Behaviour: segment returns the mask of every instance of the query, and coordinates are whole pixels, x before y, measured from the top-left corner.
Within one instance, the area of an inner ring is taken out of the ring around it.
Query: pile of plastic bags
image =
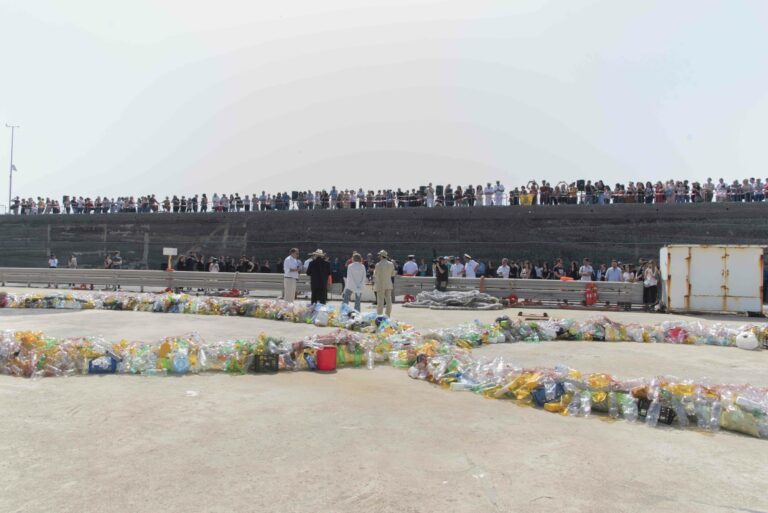
[[[357,331],[370,332],[378,330],[382,320],[374,313],[359,314],[343,303],[338,309],[330,305],[313,305],[301,302],[288,302],[276,299],[199,297],[173,293],[157,294],[141,293],[93,292],[95,293],[3,294],[0,304],[12,308],[92,309],[209,315],[242,316],[334,327]],[[495,324],[502,330],[506,342],[528,341],[532,342],[556,340],[663,343],[729,346],[755,349],[766,344],[768,340],[768,324],[750,324],[738,327],[719,324],[705,324],[688,321],[666,321],[652,325],[633,323],[621,323],[599,316],[585,320],[563,319],[550,319],[542,321],[529,321],[500,317]],[[410,329],[407,325],[386,318],[384,326],[398,332]]]
[[[11,308],[58,309],[79,310],[105,310],[208,315],[239,316],[343,328],[353,330],[372,330],[377,326],[376,313],[360,314],[343,303],[338,309],[330,305],[312,304],[305,302],[288,302],[276,299],[200,297],[174,293],[153,294],[148,293],[98,292],[87,293],[13,294],[2,292],[0,296],[0,307]],[[396,321],[389,319],[385,321],[391,326],[401,326]]]
[[[725,385],[696,382],[669,376],[623,380],[607,374],[594,374],[582,375],[579,371],[565,367],[527,369],[518,367],[500,357],[492,360],[473,357],[467,350],[431,344],[410,351],[410,361],[414,362],[408,371],[410,377],[429,381],[456,391],[470,391],[488,398],[512,400],[519,404],[566,416],[589,417],[596,414],[614,419],[623,419],[629,422],[642,422],[653,427],[663,424],[684,428],[693,427],[708,431],[723,429],[768,439],[768,389],[744,385]]]
[[[697,322],[666,321],[655,325],[620,324],[601,316],[581,322],[569,319],[529,321],[501,317],[492,323],[473,322],[450,328],[420,332],[407,325],[372,313],[363,315],[348,308],[254,299],[193,298],[185,295],[106,294],[72,295],[42,295],[6,296],[7,305],[20,308],[86,308],[241,315],[346,328],[322,333],[293,342],[263,335],[250,339],[204,342],[197,334],[166,338],[153,343],[120,341],[112,343],[96,337],[57,339],[29,331],[4,331],[0,340],[0,374],[29,377],[114,373],[161,375],[217,371],[241,374],[250,371],[315,370],[317,351],[331,345],[337,348],[337,366],[372,367],[375,363],[389,361],[393,367],[407,369],[409,377],[428,381],[456,391],[470,391],[488,398],[503,399],[567,416],[588,417],[597,415],[655,426],[663,424],[713,431],[724,429],[768,439],[768,389],[744,385],[718,384],[666,376],[625,380],[606,374],[583,374],[569,367],[524,368],[500,357],[490,360],[473,354],[473,349],[486,344],[556,340],[697,344],[761,348],[768,339],[768,325],[727,326],[715,324],[706,326]]]

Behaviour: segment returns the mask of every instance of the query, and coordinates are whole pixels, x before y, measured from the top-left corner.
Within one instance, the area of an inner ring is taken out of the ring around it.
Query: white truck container
[[[668,311],[683,312],[719,312],[762,313],[763,297],[763,272],[764,246],[756,245],[668,245],[660,250],[660,268],[662,279],[662,302]]]

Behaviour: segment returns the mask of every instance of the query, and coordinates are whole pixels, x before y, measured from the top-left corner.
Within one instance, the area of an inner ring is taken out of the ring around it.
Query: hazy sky
[[[601,177],[612,182],[644,179],[768,176],[768,1],[556,1],[304,0],[264,1],[126,0],[0,0],[0,204],[6,204],[10,132],[3,124],[19,124],[15,149],[14,195],[37,196],[212,192],[243,193],[338,186],[376,188],[452,182],[464,185],[499,179],[512,186],[543,177],[552,181]]]

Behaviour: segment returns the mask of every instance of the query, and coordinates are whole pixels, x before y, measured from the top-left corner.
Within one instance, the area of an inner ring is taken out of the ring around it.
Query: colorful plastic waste
[[[238,374],[260,370],[315,370],[318,366],[318,352],[329,346],[336,346],[335,367],[371,367],[388,360],[393,367],[406,369],[411,378],[432,382],[450,390],[470,392],[490,398],[503,399],[567,416],[582,417],[602,416],[608,419],[642,422],[651,427],[670,425],[713,432],[723,429],[768,439],[768,389],[745,385],[714,384],[664,376],[626,380],[602,373],[586,374],[564,366],[524,368],[500,357],[490,360],[471,351],[486,344],[559,340],[713,345],[760,349],[768,338],[768,325],[731,326],[667,320],[655,325],[621,324],[600,316],[588,320],[554,319],[533,322],[502,317],[489,324],[478,322],[424,332],[375,313],[359,314],[348,309],[261,299],[228,299],[169,294],[96,293],[92,294],[6,295],[6,304],[13,308],[101,309],[245,316],[340,327],[292,342],[262,334],[254,338],[206,342],[194,333],[150,343],[125,341],[109,342],[100,337],[56,339],[33,331],[4,331],[0,337],[0,374],[28,377],[66,376],[101,373],[128,373],[152,376],[218,371]],[[262,363],[275,360],[274,367]]]

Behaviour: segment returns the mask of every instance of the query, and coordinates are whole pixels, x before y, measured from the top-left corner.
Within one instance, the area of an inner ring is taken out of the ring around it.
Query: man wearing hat
[[[395,274],[395,266],[389,261],[387,252],[383,250],[378,252],[379,260],[375,267],[373,276],[374,280],[374,289],[377,299],[377,315],[384,313],[386,301],[386,315],[389,316],[391,315],[392,306],[393,278]]]
[[[313,257],[307,268],[307,275],[310,276],[311,294],[311,304],[317,303],[326,304],[327,300],[327,295],[328,279],[331,273],[330,265],[326,258],[325,253],[320,249],[317,250],[309,255]]]
[[[418,272],[418,265],[415,260],[415,255],[408,255],[408,259],[403,266],[403,276],[416,276]]]
[[[468,254],[464,254],[465,265],[464,266],[464,271],[465,277],[470,278],[476,278],[476,272],[478,265],[478,263],[472,259],[472,257]]]

